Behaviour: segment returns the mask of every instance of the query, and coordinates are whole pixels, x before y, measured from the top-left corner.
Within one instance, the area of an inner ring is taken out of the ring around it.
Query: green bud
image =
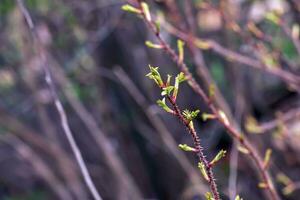
[[[261,127],[259,125],[254,117],[250,116],[249,115],[246,119],[246,123],[245,126],[246,130],[250,133],[260,134],[264,132],[263,131]]]
[[[190,122],[191,121],[196,118],[200,111],[201,110],[190,111],[186,109],[182,112],[184,113],[182,113],[186,120]]]
[[[244,154],[249,154],[249,150],[244,147],[240,145],[237,146],[238,151],[239,151]]]
[[[168,74],[167,77],[166,86],[170,86],[171,78],[172,76]]]
[[[151,20],[151,16],[148,4],[146,2],[142,2],[141,5],[143,12],[145,16],[146,20],[150,22]]]
[[[202,115],[202,120],[205,121],[209,120],[210,119],[215,119],[216,118],[214,114],[202,113],[201,117]]]
[[[210,165],[215,165],[218,161],[224,157],[225,157],[226,153],[226,151],[224,150],[220,150],[219,152],[215,157],[210,163]]]
[[[138,9],[128,4],[126,4],[122,6],[121,9],[125,11],[137,14],[141,14],[141,11]]]
[[[201,173],[203,176],[205,180],[209,181],[209,176],[208,178],[207,172],[203,163],[202,162],[198,162],[198,168],[199,168]]]
[[[206,192],[205,196],[206,200],[214,200],[212,193],[208,192]]]
[[[175,82],[173,94],[173,98],[176,99],[178,94],[179,86],[180,83],[186,80],[186,78],[183,72],[180,72],[175,78]]]
[[[264,163],[263,164],[265,170],[269,165],[272,152],[272,151],[270,148],[266,150],[264,159]]]
[[[165,98],[161,99],[163,100],[158,100],[157,102],[158,106],[159,106],[165,110],[166,112],[174,114],[173,113],[175,112],[167,106],[165,100]]]
[[[181,150],[189,152],[194,152],[197,150],[195,148],[191,147],[186,144],[179,144],[178,146]]]
[[[158,71],[158,67],[152,67],[150,64],[149,66],[150,70],[150,74],[149,72],[146,76],[150,78],[151,79],[153,79],[158,86],[161,87],[163,86],[163,82],[161,78],[160,73]]]
[[[162,96],[168,95],[168,97],[174,88],[174,86],[166,86],[168,87],[164,87],[162,92],[161,93]]]
[[[178,39],[177,42],[178,51],[179,59],[179,63],[182,63],[184,58],[184,44],[185,44],[182,40]]]
[[[145,41],[145,45],[150,48],[158,49],[162,49],[163,47],[163,46],[159,44],[155,44],[150,41],[146,40],[148,41]]]

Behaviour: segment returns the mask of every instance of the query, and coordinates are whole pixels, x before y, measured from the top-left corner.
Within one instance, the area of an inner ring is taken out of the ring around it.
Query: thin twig
[[[61,102],[59,99],[55,86],[52,79],[47,58],[48,57],[44,54],[44,50],[35,31],[35,27],[33,23],[32,19],[29,13],[22,0],[17,0],[18,5],[26,21],[32,35],[36,51],[39,55],[42,62],[44,63],[43,68],[45,75],[45,79],[54,100],[54,103],[58,113],[59,113],[60,121],[68,141],[74,154],[81,171],[84,179],[92,195],[95,200],[102,200],[102,199],[95,186],[92,180],[85,163],[81,154],[80,150],[77,145],[71,130],[69,126],[66,114]]]
[[[210,165],[205,156],[203,152],[203,148],[201,145],[199,136],[198,136],[196,131],[184,117],[182,114],[182,110],[179,107],[175,101],[172,97],[168,96],[168,99],[172,106],[175,112],[175,114],[178,118],[185,126],[189,133],[192,137],[193,139],[194,145],[199,162],[203,163],[207,172],[208,178],[209,178],[208,182],[214,198],[214,200],[220,200],[219,192],[218,191],[214,176],[212,169],[212,165]]]
[[[151,20],[147,19],[143,10],[141,6],[141,2],[138,0],[140,11],[141,9],[141,15],[146,23],[150,28],[155,35],[165,51],[177,65],[180,71],[184,73],[187,79],[187,81],[190,86],[205,102],[209,107],[212,112],[216,117],[216,118],[224,127],[230,135],[237,140],[241,144],[249,151],[249,155],[252,160],[257,167],[258,171],[267,187],[266,188],[269,192],[271,199],[276,200],[280,199],[279,195],[275,189],[269,172],[265,169],[263,165],[263,161],[261,157],[257,152],[257,151],[245,136],[242,136],[239,131],[236,129],[222,117],[219,113],[219,109],[212,103],[210,99],[203,90],[193,77],[188,68],[185,62],[181,62],[178,56],[175,52],[162,38],[159,31],[156,27],[155,23]],[[294,77],[290,77],[290,73],[289,76],[280,76],[291,81],[295,81]],[[241,57],[242,59],[247,58],[247,62],[252,65],[252,60],[246,57]],[[186,36],[186,34],[181,32],[185,36],[184,40],[190,41],[189,37]],[[225,51],[235,55],[235,53],[229,50],[225,49]],[[272,73],[278,74],[280,71],[272,71]],[[258,67],[254,65],[253,66]]]

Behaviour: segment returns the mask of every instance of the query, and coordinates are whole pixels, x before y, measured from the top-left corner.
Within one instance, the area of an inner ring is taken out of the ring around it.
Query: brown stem
[[[197,134],[196,130],[191,126],[189,120],[188,122],[182,114],[182,112],[179,107],[176,103],[173,97],[167,96],[167,97],[173,108],[175,112],[175,114],[178,118],[185,126],[189,133],[192,137],[194,143],[194,147],[196,150],[196,154],[200,162],[204,164],[209,180],[208,180],[210,188],[212,192],[213,196],[215,200],[219,200],[220,198],[219,194],[212,169],[212,165],[210,165],[205,156],[203,152],[203,148],[201,145],[199,136]]]
[[[177,65],[180,71],[184,73],[187,79],[187,81],[190,86],[205,102],[209,107],[212,112],[218,118],[216,118],[223,126],[227,131],[231,137],[235,138],[238,141],[249,151],[249,155],[252,160],[256,166],[260,175],[267,187],[265,188],[269,191],[270,199],[275,200],[279,200],[280,198],[276,190],[275,189],[269,173],[263,166],[263,161],[261,157],[251,143],[247,139],[246,137],[241,135],[240,132],[224,120],[223,116],[220,116],[219,111],[215,105],[211,102],[209,98],[200,86],[195,80],[189,70],[185,62],[180,62],[178,55],[175,52],[162,38],[153,21],[149,21],[145,16],[145,14],[141,8],[141,3],[142,2],[138,1],[141,10],[141,14],[144,20],[151,30],[156,36],[159,42],[163,47],[165,51]],[[279,71],[275,71],[276,75]],[[191,40],[185,37],[189,41]]]

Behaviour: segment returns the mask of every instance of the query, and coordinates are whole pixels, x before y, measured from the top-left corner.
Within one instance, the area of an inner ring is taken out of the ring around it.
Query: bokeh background
[[[162,75],[179,73],[176,66],[163,50],[147,48],[144,40],[156,41],[155,37],[139,16],[120,10],[125,1],[115,0],[23,0],[35,24],[35,30],[45,50],[58,94],[66,111],[70,127],[97,188],[103,199],[157,199],[164,200],[187,199],[203,199],[208,188],[196,166],[197,162],[194,155],[179,150],[177,145],[181,143],[192,144],[192,140],[175,117],[167,114],[155,104],[160,97],[160,90],[144,75],[148,73],[148,64],[159,66]],[[273,69],[280,68],[296,76],[299,72],[300,59],[297,44],[299,39],[300,5],[297,0],[222,0],[218,1],[190,0],[150,0],[149,4],[153,15],[164,16],[165,22],[183,32],[192,33],[198,37],[213,40],[226,48],[269,65],[270,70],[252,67],[228,58],[214,51],[185,47],[185,61],[198,82],[207,89],[207,78],[216,83],[222,97],[238,126],[255,146],[262,156],[268,148],[272,149],[270,169],[274,183],[282,198],[296,200],[300,198],[300,130],[299,85],[294,85],[269,72]],[[0,0],[0,195],[0,199],[10,200],[71,199],[93,199],[87,189],[61,126],[60,120],[44,77],[43,63],[34,47],[31,34],[15,0]],[[203,121],[200,117],[194,122],[209,160],[221,149],[227,150],[228,154],[213,170],[223,199],[233,199],[234,194],[239,194],[245,199],[264,199],[263,192],[258,186],[259,180],[249,158],[238,151],[233,141],[219,124],[213,120]],[[181,86],[178,102],[182,108],[198,109],[202,112],[209,112],[204,102],[185,83]],[[177,37],[170,33],[166,24],[161,23],[162,37],[176,50]],[[281,15],[285,25],[277,25],[270,16],[274,10]],[[249,28],[251,22],[258,30]]]

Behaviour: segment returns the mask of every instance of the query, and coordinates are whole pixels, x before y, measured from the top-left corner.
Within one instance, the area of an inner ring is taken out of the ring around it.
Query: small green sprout
[[[268,148],[265,153],[264,161],[263,166],[265,170],[269,165],[270,163],[271,153],[272,155],[272,150],[269,148]]]
[[[166,85],[167,87],[170,86],[171,78],[172,76],[168,74],[167,77]]]
[[[155,44],[150,41],[146,40],[148,41],[145,41],[145,45],[150,48],[158,49],[162,49],[163,47],[163,46],[159,44]]]
[[[268,184],[264,182],[260,182],[258,185],[258,187],[264,189],[268,188]]]
[[[215,157],[210,163],[211,166],[215,165],[216,163],[224,157],[225,157],[226,153],[226,151],[224,150],[220,150],[219,152]]]
[[[179,144],[178,147],[182,150],[188,152],[196,152],[196,149],[187,145],[188,144]]]
[[[203,121],[206,121],[210,119],[215,119],[216,117],[214,114],[204,113],[203,112],[201,116]]]
[[[240,145],[237,146],[238,151],[239,151],[244,154],[249,154],[249,150],[244,147]]]
[[[251,116],[248,116],[246,119],[245,127],[248,132],[250,133],[259,134],[263,133],[263,131],[261,127],[259,125],[255,118]]]
[[[163,85],[164,85],[159,72],[158,71],[158,67],[153,67],[150,65],[149,64],[150,72],[151,73],[149,73],[145,76],[149,77],[149,78],[154,80],[155,82],[159,87],[163,87]]]
[[[185,44],[182,40],[178,39],[177,42],[178,51],[179,59],[179,63],[182,63],[184,58],[184,44]]]
[[[273,22],[273,23],[278,25],[280,22],[281,21],[280,18],[279,14],[273,11],[269,11],[271,12],[267,12],[265,16],[266,19],[272,22]]]
[[[243,200],[238,194],[235,198],[235,200]]]
[[[151,20],[151,16],[148,4],[146,2],[142,2],[141,5],[143,12],[145,16],[146,20],[150,22]]]
[[[158,106],[159,106],[165,110],[166,112],[174,114],[173,113],[175,112],[167,106],[165,100],[165,98],[161,99],[163,100],[157,100],[157,102]]]
[[[186,80],[186,78],[183,72],[180,72],[175,78],[175,83],[174,88],[173,95],[172,95],[175,100],[176,100],[178,94],[179,86],[180,83]]]
[[[198,115],[200,111],[201,110],[190,111],[186,109],[185,109],[182,114],[183,114],[184,118],[189,122],[196,118]]]
[[[221,117],[222,120],[225,125],[229,126],[229,121],[225,113],[221,110],[219,110],[219,113],[218,111],[220,117]]]
[[[212,100],[215,96],[215,89],[216,89],[214,84],[210,84],[209,87],[209,98]]]
[[[211,45],[209,41],[207,41],[200,39],[196,39],[194,42],[196,46],[200,49],[206,50],[211,48]]]
[[[169,96],[174,88],[174,86],[165,86],[167,87],[163,87],[161,94],[163,96],[168,95]]]
[[[141,14],[141,10],[138,9],[128,4],[126,4],[122,6],[121,9],[125,11],[137,14]]]
[[[209,181],[209,178],[207,172],[205,168],[205,166],[202,162],[198,162],[198,168],[199,168],[201,173],[203,176],[205,180]]]
[[[214,200],[212,193],[208,192],[206,192],[205,196],[206,200]]]

